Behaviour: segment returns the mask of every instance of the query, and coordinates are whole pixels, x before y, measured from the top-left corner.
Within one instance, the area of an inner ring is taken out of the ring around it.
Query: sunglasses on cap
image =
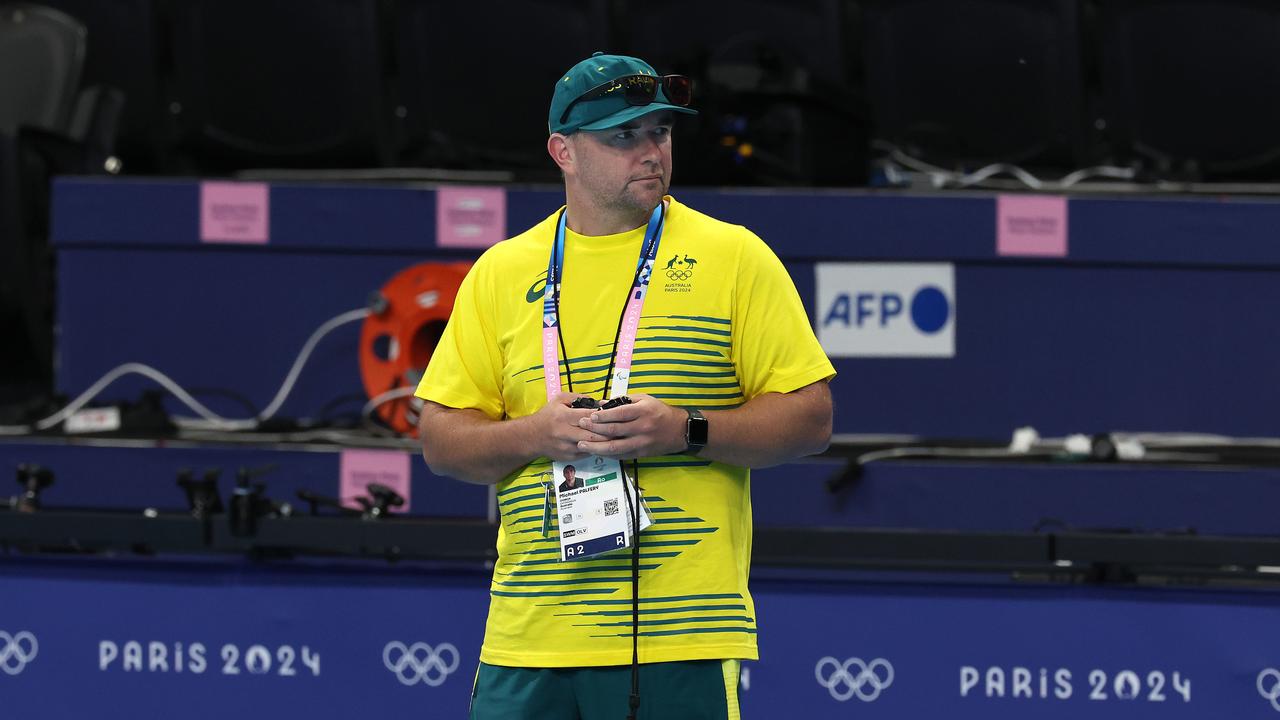
[[[575,104],[614,96],[615,93],[620,93],[628,106],[641,106],[654,102],[660,84],[670,104],[682,107],[690,105],[692,98],[692,81],[688,77],[680,75],[668,75],[660,77],[639,74],[620,77],[592,88],[570,102],[560,117],[560,124],[565,123],[571,110]]]

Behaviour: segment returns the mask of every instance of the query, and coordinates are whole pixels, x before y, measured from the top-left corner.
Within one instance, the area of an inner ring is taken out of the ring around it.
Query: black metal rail
[[[763,527],[755,531],[753,563],[763,566],[835,570],[848,569],[972,571],[1072,575],[1095,581],[1131,581],[1140,575],[1231,577],[1280,582],[1280,576],[1267,571],[1268,566],[1280,567],[1280,537],[1240,537],[1081,532],[1027,533],[993,533],[903,529]],[[58,553],[132,555],[221,553],[279,557],[327,556],[381,560],[420,560],[481,563],[494,561],[497,527],[481,520],[390,517],[372,521],[354,517],[304,516],[259,519],[251,534],[234,534],[225,514],[199,518],[190,515],[84,510],[44,510],[34,513],[0,512],[0,550],[22,554]]]

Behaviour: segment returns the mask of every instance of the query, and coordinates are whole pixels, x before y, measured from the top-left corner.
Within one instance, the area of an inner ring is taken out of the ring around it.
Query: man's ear
[[[547,148],[549,154],[561,171],[567,173],[573,165],[574,159],[574,149],[572,141],[565,135],[558,133],[552,133],[548,139]]]

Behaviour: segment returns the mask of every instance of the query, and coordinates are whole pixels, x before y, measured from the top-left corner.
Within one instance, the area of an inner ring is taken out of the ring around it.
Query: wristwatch
[[[688,415],[685,432],[686,447],[682,454],[695,455],[705,447],[708,441],[709,424],[707,419],[697,408],[684,408]]]

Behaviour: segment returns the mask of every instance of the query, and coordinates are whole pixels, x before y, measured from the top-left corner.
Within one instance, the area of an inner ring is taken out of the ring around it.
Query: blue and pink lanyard
[[[664,200],[653,210],[646,229],[645,238],[637,264],[627,302],[616,336],[615,354],[610,381],[610,398],[626,394],[628,387],[633,355],[638,327],[664,224],[666,204]],[[542,352],[547,399],[551,401],[561,390],[561,385],[558,354],[560,342],[558,302],[563,273],[566,215],[563,209],[559,216],[555,238],[548,267],[547,282],[544,290],[543,305]]]

